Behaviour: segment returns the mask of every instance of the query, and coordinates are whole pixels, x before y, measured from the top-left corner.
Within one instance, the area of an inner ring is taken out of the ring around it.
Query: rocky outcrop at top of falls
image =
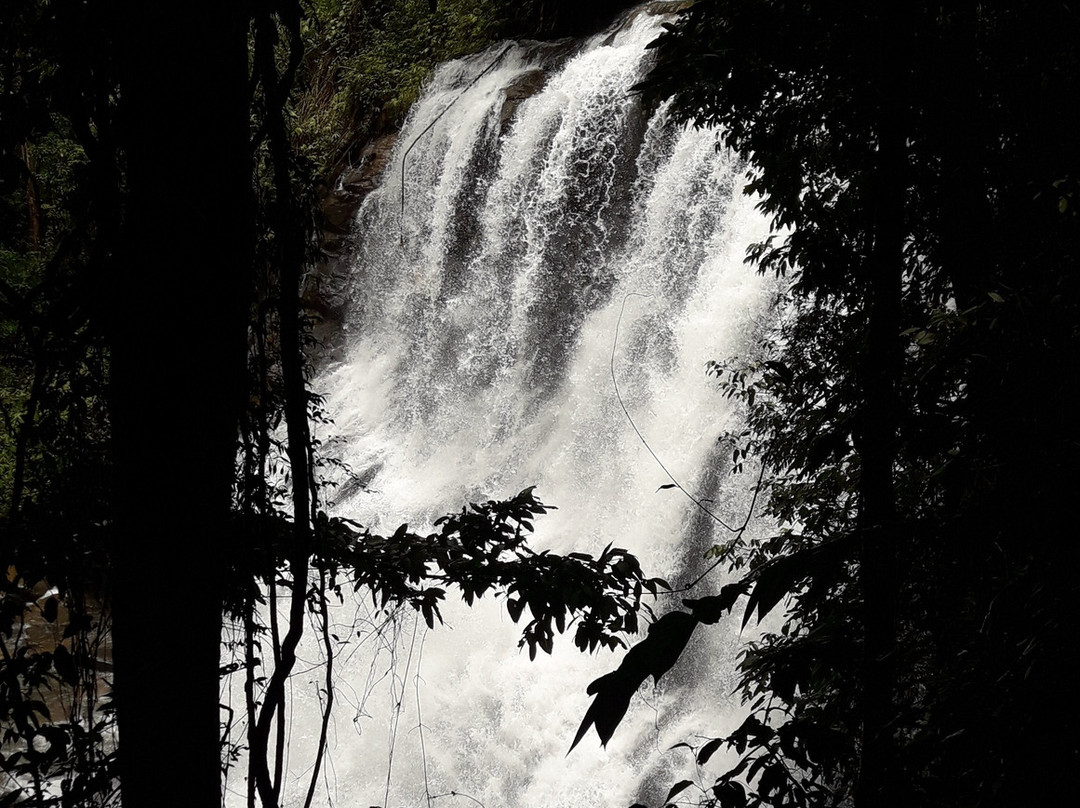
[[[305,308],[315,322],[314,335],[322,347],[320,360],[333,360],[340,347],[338,334],[349,301],[348,260],[353,223],[362,202],[378,185],[389,166],[400,132],[396,129],[376,136],[362,148],[357,163],[345,169],[319,204],[322,225],[321,260],[305,281],[302,297]],[[520,76],[503,89],[505,99],[500,116],[500,131],[506,131],[518,106],[543,88],[550,72],[572,54],[578,45],[574,40],[567,39],[554,42],[537,42],[533,47],[543,52],[545,67],[530,71]]]
[[[349,302],[348,261],[353,249],[353,224],[362,202],[378,185],[390,165],[400,132],[386,124],[385,119],[382,130],[360,148],[358,160],[341,171],[319,203],[321,226],[321,260],[305,280],[302,298],[307,313],[315,321],[314,334],[321,348],[316,358],[319,362],[335,360],[341,348],[340,333]],[[499,117],[500,136],[506,133],[520,104],[543,89],[550,75],[581,47],[583,39],[564,38],[530,43],[543,66],[520,75],[503,89],[505,99]],[[638,14],[673,14],[689,4],[678,0],[655,0],[623,12],[623,20],[612,27],[609,39]],[[494,58],[500,51],[494,47],[490,51]]]

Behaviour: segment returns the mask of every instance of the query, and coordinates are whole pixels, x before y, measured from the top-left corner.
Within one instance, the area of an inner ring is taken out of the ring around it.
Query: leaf
[[[730,779],[739,776],[746,769],[750,762],[750,759],[743,757],[735,767],[724,774],[724,777]],[[745,751],[745,742],[742,745],[742,750]],[[743,753],[737,747],[737,751],[741,754]]]
[[[587,688],[587,693],[596,697],[584,717],[568,752],[578,744],[590,726],[594,726],[604,746],[608,742],[627,711],[631,697],[650,675],[656,683],[673,666],[681,654],[698,622],[697,618],[684,612],[672,612],[664,615],[650,626],[647,637],[629,650],[617,669],[593,681]]]
[[[36,700],[28,700],[19,705],[33,724],[37,727],[41,727],[41,723],[35,714],[39,714],[44,718],[46,722],[51,721],[51,715],[48,707],[44,702]]]
[[[789,367],[780,361],[772,360],[768,360],[763,363],[764,367],[772,371],[785,383],[790,383],[793,377],[793,374]]]
[[[747,801],[745,790],[740,783],[729,780],[718,785],[713,788],[713,792],[719,804],[723,808],[745,808]]]
[[[508,598],[506,602],[507,611],[515,623],[517,623],[523,611],[525,603],[523,598],[515,599]]]
[[[675,796],[693,784],[692,780],[687,779],[678,782],[671,787],[664,801],[666,803],[670,802]]]
[[[768,763],[769,759],[764,753],[753,759],[753,761],[747,773],[747,782],[751,782]]]
[[[747,604],[741,627],[745,628],[752,614],[757,610],[759,623],[777,604],[788,592],[790,583],[787,577],[782,574],[787,569],[776,566],[769,568],[769,574],[759,576],[751,593]]]
[[[758,793],[768,796],[775,792],[779,792],[786,783],[787,778],[784,767],[775,763],[766,765],[762,772],[758,785]]]
[[[62,645],[58,645],[53,653],[53,663],[57,673],[61,680],[72,686],[76,685],[78,681],[78,671],[74,659],[66,647]]]
[[[626,661],[633,657],[636,650],[641,649],[642,659],[639,664],[647,668],[647,675],[651,675],[656,683],[675,663],[685,648],[698,622],[696,616],[677,611],[665,614],[649,627],[647,639],[627,653]]]
[[[861,534],[856,531],[809,548],[776,558],[763,565],[751,576],[755,581],[744,613],[742,628],[746,626],[756,609],[759,622],[801,581],[829,570],[846,558]]]
[[[699,765],[704,765],[713,755],[719,748],[724,741],[724,738],[714,738],[705,744],[699,751],[696,760]]]
[[[45,603],[42,609],[42,614],[45,620],[50,623],[54,623],[57,620],[59,603],[57,597],[50,597]]]

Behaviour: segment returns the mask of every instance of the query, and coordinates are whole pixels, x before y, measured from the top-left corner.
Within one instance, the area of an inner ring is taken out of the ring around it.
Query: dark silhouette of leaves
[[[718,595],[697,599],[684,599],[683,604],[689,608],[694,616],[703,624],[713,624],[719,621],[723,615],[730,611],[739,597],[747,594],[750,587],[750,581],[743,580],[738,582],[724,586]]]
[[[719,748],[725,739],[721,738],[713,738],[704,745],[699,751],[696,758],[698,765],[704,765]]]
[[[674,797],[693,784],[693,781],[686,779],[678,782],[671,787],[664,802],[669,803]]]
[[[596,697],[585,716],[568,753],[578,744],[590,726],[594,725],[603,745],[607,743],[624,716],[633,695],[650,675],[656,683],[673,666],[685,648],[694,629],[699,621],[696,616],[682,612],[672,612],[664,615],[650,626],[647,638],[631,648],[624,658],[618,669],[593,681],[587,689],[587,693]]]
[[[744,628],[756,609],[759,623],[800,581],[822,574],[829,567],[839,564],[854,547],[856,538],[862,534],[854,532],[827,542],[784,556],[779,557],[761,566],[751,577],[755,582],[747,604],[742,623]]]

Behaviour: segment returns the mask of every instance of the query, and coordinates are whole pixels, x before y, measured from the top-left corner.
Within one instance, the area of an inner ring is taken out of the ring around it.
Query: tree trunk
[[[116,699],[119,725],[121,788],[125,808],[220,805],[219,678],[221,607],[221,549],[227,543],[237,418],[242,401],[245,366],[246,301],[251,263],[251,194],[247,90],[247,19],[244,5],[195,0],[187,3],[121,3],[117,57],[120,64],[121,144],[126,160],[127,195],[126,228],[109,298],[112,369],[111,386],[117,496],[115,627]]]
[[[898,2],[881,7],[878,79],[878,163],[874,180],[872,222],[874,241],[867,288],[868,330],[861,371],[864,400],[861,431],[856,447],[860,455],[859,518],[863,539],[859,573],[863,600],[863,679],[861,757],[854,802],[858,808],[890,808],[901,803],[893,730],[895,680],[892,656],[896,645],[897,545],[901,538],[897,520],[893,473],[896,457],[900,405],[898,393],[902,356],[899,338],[905,230],[904,205],[906,169],[905,90],[909,20]]]
[[[27,141],[22,148],[23,161],[27,170],[26,195],[26,200],[28,220],[28,238],[34,252],[40,250],[43,237],[43,229],[41,205],[37,179],[35,173],[33,154],[31,144]]]

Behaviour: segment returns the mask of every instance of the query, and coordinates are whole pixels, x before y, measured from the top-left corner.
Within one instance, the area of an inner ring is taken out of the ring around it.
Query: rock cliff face
[[[335,359],[340,347],[340,328],[348,300],[349,246],[353,220],[362,201],[378,184],[388,164],[398,137],[398,131],[381,134],[363,147],[359,162],[342,173],[319,204],[322,226],[320,245],[321,257],[318,264],[305,280],[302,298],[307,314],[314,319],[314,335],[321,347],[317,359],[323,361]]]

